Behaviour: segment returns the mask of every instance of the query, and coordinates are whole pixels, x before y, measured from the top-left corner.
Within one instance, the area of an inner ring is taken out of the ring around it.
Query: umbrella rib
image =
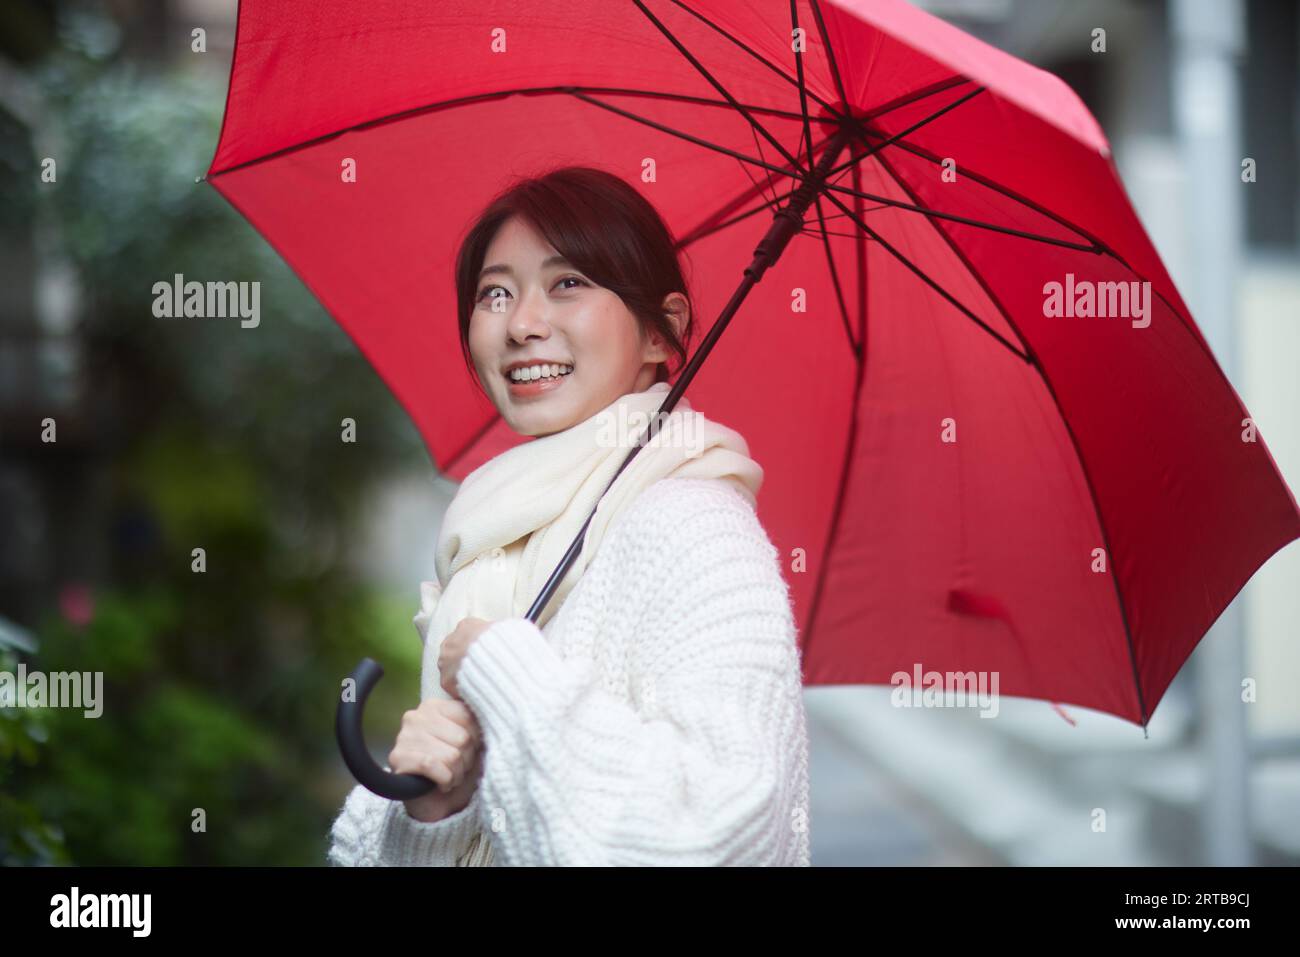
[[[768,200],[766,193],[763,186],[748,169],[743,162],[738,161],[739,166],[753,185],[754,189],[761,196],[763,201],[758,208],[761,209],[774,209],[776,200]],[[770,179],[767,185],[771,185]]]
[[[848,105],[849,101],[845,91],[835,57],[833,49],[820,8],[818,0],[810,0],[810,4],[821,36],[830,68],[841,103]]]
[[[963,77],[954,77],[898,98],[866,116],[875,117],[916,101],[970,81]],[[694,233],[686,235],[679,243],[679,249],[771,207],[765,203],[739,215],[706,228],[701,224]],[[733,199],[725,208],[732,208],[739,203],[744,201],[746,197],[742,195]],[[774,115],[789,117],[797,116],[784,111],[768,110]],[[853,168],[854,182],[858,185],[858,171],[859,167],[856,163]],[[774,197],[778,201],[793,194],[792,190]],[[811,143],[811,132],[805,124],[809,143]],[[826,218],[835,218],[845,214],[835,214]],[[811,163],[812,150],[810,145],[809,154]],[[796,59],[801,55],[796,51]],[[871,211],[882,207],[874,207]]]
[[[765,210],[770,210],[771,206],[766,203],[761,203],[729,219],[717,223],[706,228],[698,227],[694,232],[687,234],[678,241],[677,248],[684,248],[721,230],[751,217]],[[825,216],[827,220],[844,217],[843,212]],[[806,230],[809,235],[816,235],[818,231],[814,227]],[[831,232],[831,235],[849,236],[852,234]],[[873,211],[882,207],[874,207],[866,211]],[[791,195],[787,192],[784,196]]]
[[[794,169],[805,172],[796,158],[760,123],[732,95],[660,20],[647,8],[642,0],[633,0],[634,4],[712,86],[731,104],[752,127],[772,144]]]
[[[567,91],[579,99],[665,133],[672,135],[697,145],[751,164],[757,167],[797,178],[798,174],[787,169],[747,155],[693,135],[596,99],[572,88]]]
[[[827,191],[826,198],[837,206],[862,229],[946,299],[1020,358],[1026,359],[1025,355],[1018,350],[916,266],[866,224],[863,219],[850,212],[844,204]],[[792,177],[797,175],[791,171],[709,142],[686,132],[677,130],[578,92],[574,89],[568,90],[572,95],[601,108],[606,109],[674,136],[754,165]],[[985,89],[980,87],[914,124],[906,130],[881,143],[873,145],[859,157],[849,161],[843,168],[847,168],[861,159],[868,157],[902,136],[914,131],[972,98]],[[864,198],[895,205],[896,201],[863,193]],[[1006,228],[971,221],[971,225],[982,225],[1004,232]],[[923,213],[927,211],[899,203],[899,208]],[[852,194],[856,192],[841,186],[840,190]],[[933,211],[930,215],[948,215]],[[694,235],[690,242],[701,237]],[[767,208],[766,202],[762,208]]]
[[[829,221],[830,220],[845,218],[847,218],[845,213],[838,213],[826,214],[824,218]],[[867,211],[873,211],[879,209],[889,208],[881,204],[881,206],[873,207]]]
[[[824,188],[886,204],[902,210],[949,219],[977,228],[986,229],[1035,241],[1091,252],[1100,251],[1094,239],[1091,246],[987,222],[927,208],[832,183],[826,181]],[[904,137],[939,118],[984,91],[985,87],[978,87],[907,128],[871,146],[859,156],[855,156],[831,170],[827,177],[838,175],[851,168],[860,167],[861,161],[875,155],[887,146],[896,145]],[[793,189],[777,199],[791,195]],[[1069,227],[1082,235],[1080,229]],[[864,127],[863,132],[872,136]]]
[[[973,227],[987,229],[1028,239],[1085,251],[1098,252],[1097,243],[1087,246],[1065,240],[1045,236],[926,208],[827,182],[825,188],[894,206],[900,209],[951,219]],[[875,155],[888,146],[895,145],[902,138],[929,124],[984,91],[985,87],[978,87],[914,123],[905,129],[871,146],[859,156],[854,156],[828,173],[828,178],[854,167],[859,167],[861,161]]]
[[[796,82],[800,97],[800,118],[802,125],[800,151],[806,146],[808,169],[814,166],[814,148],[808,108],[808,90],[806,86],[802,50],[797,47],[792,47],[795,57],[797,78]],[[707,229],[703,229],[703,224],[679,244],[679,248],[683,248],[693,242],[743,220],[763,209],[769,209],[778,202],[773,184],[774,197],[771,205],[766,203]],[[672,0],[680,7],[698,18],[782,77],[789,80],[788,75],[733,36],[678,0]],[[790,7],[792,30],[798,30],[797,0],[790,0]],[[742,195],[732,200],[725,208],[732,208],[746,198]],[[832,113],[838,116],[820,97],[815,97]],[[751,182],[757,187],[757,181],[750,175]],[[742,169],[749,175],[748,169],[741,164]],[[715,218],[720,214],[720,210],[710,218]],[[760,158],[764,158],[759,147]],[[757,146],[757,137],[755,133],[754,138]]]
[[[1146,708],[1130,625],[1106,524],[1082,450],[1065,414],[1046,370],[1006,308],[979,271],[975,269],[954,239],[932,222],[935,230],[963,264],[971,276],[981,287],[1025,348],[1029,363],[1037,372],[1044,383],[1071,440],[1074,451],[1087,484],[1105,549],[1110,559],[1110,573],[1124,630],[1144,732],[1149,718]],[[879,161],[890,176],[907,195],[914,195],[903,179],[883,156]]]
[[[793,50],[795,58],[798,88],[800,100],[800,111],[802,115],[802,125],[801,142],[806,143],[808,168],[812,169],[814,165],[814,150],[808,110],[808,91],[806,85],[802,50],[796,46]],[[797,0],[790,0],[790,12],[792,28],[792,33],[798,30]]]
[[[971,81],[964,77],[954,77],[901,97],[863,117],[864,118],[873,118],[932,95]],[[682,240],[680,245],[684,247],[690,243],[708,236],[721,229],[747,218],[764,209],[771,209],[771,204],[764,204],[738,216],[696,233]],[[798,114],[769,108],[765,112],[785,118],[799,118]],[[774,202],[790,197],[795,190],[774,196]],[[807,135],[807,141],[811,145],[811,130],[805,122],[805,131]],[[745,197],[743,195],[734,199],[728,205],[733,206],[739,202],[743,202]],[[858,166],[856,162],[852,167],[856,183]],[[811,165],[813,150],[809,145],[809,161]],[[844,214],[836,214],[826,218],[835,218]],[[633,114],[627,113],[630,118],[636,118]],[[660,127],[669,132],[674,132],[665,127]],[[796,50],[796,59],[801,56]],[[803,119],[807,120],[811,118],[805,115]],[[988,224],[990,228],[999,228]],[[871,211],[882,207],[874,207]],[[751,176],[751,183],[755,182]]]
[[[849,345],[856,359],[861,361],[861,346],[854,338],[838,272],[825,226],[820,200],[820,196],[816,196],[817,215],[822,226],[822,243],[836,296],[839,312]]]
[[[741,167],[749,177],[756,190],[763,195],[764,203],[736,216],[705,228],[703,223],[678,243],[679,249],[743,220],[765,209],[771,210],[778,201],[774,184],[773,199],[769,204],[757,182],[742,162]],[[795,48],[797,83],[800,95],[800,118],[802,122],[800,150],[806,145],[808,168],[812,168],[814,157],[812,135],[807,105],[808,91],[805,84],[802,51]],[[789,79],[788,75],[722,29],[678,0],[673,0],[678,6],[700,19],[713,29],[739,46],[784,78]],[[797,0],[790,0],[792,28],[797,30]],[[745,201],[745,195],[735,198],[723,208],[732,208]],[[715,218],[721,213],[721,209],[710,218]],[[760,146],[760,157],[765,162]],[[754,133],[756,147],[758,142]]]
[[[975,227],[1047,244],[1059,246],[1083,252],[1098,253],[1102,251],[1094,244],[1084,244],[1030,232],[1012,227],[994,224],[953,213],[949,213],[912,203],[907,203],[848,187],[831,184],[826,184],[825,188],[907,211],[920,213],[928,217],[940,218]]]
[[[856,368],[850,412],[849,435],[843,457],[823,556],[821,573],[817,576],[807,622],[806,633],[801,650],[801,660],[808,661],[812,639],[817,635],[817,619],[824,587],[831,564],[829,560],[834,550],[841,525],[840,517],[845,499],[859,431],[858,420],[861,396],[866,373],[865,342],[864,336],[864,351],[860,353]]]
[[[831,284],[835,289],[836,304],[840,309],[840,320],[844,326],[844,333],[856,362],[862,364],[862,347],[853,337],[853,326],[849,319],[849,307],[844,298],[844,291],[840,284],[840,270],[836,266],[822,206],[822,197],[814,195],[816,202],[816,215],[822,227],[822,246],[826,254],[826,263],[831,273]],[[794,67],[800,88],[800,111],[803,115],[803,130],[800,138],[807,144],[809,170],[813,168],[813,127],[809,123],[809,99],[807,95],[807,82],[803,73],[803,50],[796,46],[794,50]],[[790,36],[800,30],[800,13],[797,0],[790,0]]]
[[[871,157],[896,141],[935,121],[952,110],[964,104],[986,90],[982,85],[919,120],[903,130],[885,139],[881,143],[872,145],[859,157],[852,158],[827,172],[827,180],[863,159]]]
[[[1097,244],[1083,244],[1017,229],[938,210],[916,204],[893,199],[858,189],[830,184],[825,184],[826,189],[882,204],[874,209],[887,207],[953,221],[976,228],[997,232],[1030,240],[1072,249],[1083,252],[1101,253],[1110,251]],[[792,196],[794,189],[775,195],[777,201]]]
[[[967,77],[958,74],[945,80],[935,82],[927,87],[923,87],[901,96],[871,111],[862,114],[856,118],[862,120],[873,120],[902,107],[945,91],[954,87],[974,82]]]
[[[717,25],[706,17],[688,6],[681,0],[670,0],[676,5],[701,21],[741,49],[781,78],[791,83],[797,82],[794,78],[790,77],[788,73],[770,61],[733,35]],[[813,91],[808,90],[807,94],[811,96],[837,120],[842,118],[841,112]],[[792,0],[792,16],[794,1]]]
[[[901,96],[868,113],[862,115],[862,119],[872,119],[955,86],[972,82],[968,77],[954,76]],[[670,0],[677,6],[698,19],[787,82],[795,85],[800,82],[727,31],[680,0]],[[844,114],[833,106],[824,98],[805,86],[804,92],[830,113],[832,120],[817,118],[816,122],[824,123],[844,119]],[[768,112],[788,118],[800,118],[783,111],[768,110]],[[792,26],[797,27],[795,4],[798,0],[792,0]],[[838,74],[832,61],[832,73]],[[795,51],[797,57],[801,56],[801,51]],[[833,60],[833,55],[827,58]]]
[[[858,234],[841,232],[826,229],[810,228],[806,228],[800,231],[802,234],[810,236],[833,236],[852,239],[857,237]]]
[[[1047,218],[1085,238],[1096,247],[1092,250],[1110,257],[1127,269],[1141,281],[1147,281],[1117,251],[1087,230],[1053,211],[1017,194],[991,178],[967,168],[963,168],[963,175],[998,193],[1024,207]],[[941,165],[941,160],[925,149],[901,140],[895,136],[890,144],[919,157],[934,165]],[[1192,330],[1188,317],[1179,310],[1159,291],[1153,290],[1196,341],[1200,341],[1200,337]],[[884,134],[869,130],[862,130],[868,136],[879,137]],[[1202,347],[1208,356],[1214,355],[1202,343]]]
[[[700,146],[767,170],[779,173],[785,176],[798,179],[799,175],[788,169],[768,162],[764,159],[756,159],[726,147],[707,141],[688,133],[670,127],[577,92],[571,92],[574,96],[600,108],[605,109]],[[928,209],[844,187],[837,187],[838,191],[852,194],[907,211],[956,219],[967,224],[1000,232],[1007,232],[1033,239],[1041,238],[1020,231]],[[765,209],[771,209],[765,195],[763,204],[747,212],[702,231],[698,231],[683,238],[678,245],[679,249]],[[1042,241],[1073,246],[1066,241],[1042,237]],[[774,202],[791,195],[792,191],[774,196]],[[957,104],[948,104],[936,117]],[[751,178],[751,183],[761,191],[761,187]],[[842,205],[837,203],[842,210],[846,208]],[[846,211],[845,215],[853,216]],[[871,155],[867,152],[863,156]]]
[[[347,133],[358,131],[423,114],[488,100],[501,99],[516,95],[535,95],[582,92],[662,99],[693,105],[734,109],[733,103],[687,94],[619,87],[591,87],[575,85],[560,85],[503,90],[438,101],[384,115],[334,130],[213,172],[200,178],[204,181],[299,150],[314,146]],[[771,107],[747,104],[743,107],[751,112],[775,116],[784,119],[802,120],[800,113]],[[816,119],[819,124],[833,122],[825,119]]]
[[[697,227],[695,231],[685,236],[678,241],[677,248],[682,249],[727,227],[751,217],[763,211],[772,209],[764,202],[727,220],[715,224],[707,228]]]
[[[1053,385],[1045,369],[1034,353],[1032,363],[1047,388],[1073,446],[1081,470],[1087,484],[1105,549],[1110,562],[1110,575],[1115,591],[1128,651],[1144,734],[1146,738],[1149,718],[1136,657],[1135,645],[1119,578],[1115,553],[1112,547],[1106,524],[1087,463],[1074,431],[1061,405]],[[993,302],[1001,308],[1000,302],[994,297]]]
[[[1038,360],[1016,324],[1012,322],[1006,311],[983,280],[982,275],[977,272],[953,238],[930,217],[929,224],[961,262],[968,272],[982,288],[991,301],[995,304],[1010,328],[1014,330],[1026,359],[1032,363]],[[878,161],[882,168],[904,194],[912,198],[917,198],[909,184],[903,180],[885,157],[879,157]]]
[[[813,236],[820,235],[838,236],[844,238],[865,239],[860,230],[854,233],[840,232],[825,228],[824,223],[826,221],[844,217],[845,213],[838,213],[827,215],[819,211],[819,219],[823,221],[823,225],[821,229],[811,226],[805,226],[800,231],[807,235]],[[871,212],[888,207],[878,206],[863,209],[859,199],[855,203],[855,208],[859,216],[864,212]]]
[[[1004,337],[986,323],[904,255],[897,250],[863,220],[850,212],[842,202],[827,192],[826,198],[847,213],[864,230],[887,251],[952,305],[983,329],[998,342],[1023,361],[1027,362],[1031,361],[1030,357],[1019,350]]]
[[[949,219],[971,226],[1083,251],[1099,251],[1094,247],[1032,233],[931,209],[846,187],[827,184],[827,188],[884,204],[906,211]],[[580,93],[575,90],[570,91],[572,95],[589,103],[700,146],[767,170],[797,179],[801,178],[797,173],[706,140]],[[936,118],[980,91],[976,90],[928,118],[914,125],[912,129],[918,128],[930,119]],[[729,224],[725,223],[690,238],[692,242]],[[881,143],[862,155],[860,159],[868,157],[888,143]],[[793,190],[773,197],[778,201],[791,195]],[[848,169],[856,160],[839,168],[841,172]],[[765,200],[763,208],[770,208]]]
[[[859,275],[858,292],[858,305],[859,331],[858,340],[861,344],[860,361],[866,362],[867,332],[866,328],[867,298],[867,261],[866,238],[860,230],[855,235],[855,247]],[[860,188],[861,166],[856,164],[852,167],[852,178],[855,188]],[[859,216],[872,210],[862,210],[860,199],[855,199],[855,209]],[[850,150],[854,148],[851,143]]]
[[[1049,210],[1011,191],[995,181],[964,166],[961,174],[974,180],[989,189],[1036,213],[1052,220],[1061,226],[1074,232],[1091,243],[1091,251],[1105,253],[1111,251],[1101,241],[1087,231]],[[933,165],[942,165],[941,159],[926,150],[901,139],[905,133],[892,136],[889,144],[923,159]],[[884,137],[882,133],[864,128],[863,133],[870,137]],[[1089,250],[1081,246],[1084,252]]]
[[[767,176],[766,186],[772,190],[773,197],[769,202],[763,185],[759,182],[744,164],[738,162],[742,169],[751,180],[763,198],[767,207],[775,212],[777,205],[775,184],[771,176]],[[751,132],[755,146],[761,160],[767,162],[756,131],[751,128]]]

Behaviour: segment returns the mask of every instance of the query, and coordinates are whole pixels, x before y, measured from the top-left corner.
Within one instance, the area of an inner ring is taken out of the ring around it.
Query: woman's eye
[[[501,290],[496,295],[504,296],[509,294],[503,287],[496,285],[486,287],[480,291],[475,302],[481,302],[495,290]],[[576,283],[580,286],[589,286],[590,284],[581,278],[574,276],[567,276],[557,281],[557,286],[568,282],[572,282]]]

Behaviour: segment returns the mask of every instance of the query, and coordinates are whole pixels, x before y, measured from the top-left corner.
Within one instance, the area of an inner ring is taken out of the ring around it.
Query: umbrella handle
[[[370,693],[383,675],[383,667],[368,657],[362,659],[351,675],[356,700],[347,700],[346,696],[341,696],[336,714],[336,735],[341,753],[347,766],[358,782],[377,795],[394,800],[409,800],[428,793],[438,786],[435,781],[417,774],[391,772],[380,766],[373,758],[365,745],[362,727],[363,710]]]

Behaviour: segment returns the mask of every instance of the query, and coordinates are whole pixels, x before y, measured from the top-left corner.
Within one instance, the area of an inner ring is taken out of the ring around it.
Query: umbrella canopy
[[[1099,125],[1066,84],[898,0],[544,2],[469,0],[424,5],[378,0],[242,0],[224,124],[207,179],[271,243],[339,322],[411,414],[437,467],[455,479],[519,440],[472,385],[459,352],[452,265],[462,233],[484,204],[513,178],[569,164],[603,167],[632,183],[658,208],[681,245],[703,329],[723,309],[770,222],[848,114],[859,129],[784,255],[753,289],[688,390],[693,407],[743,433],[767,473],[758,513],[782,557],[803,645],[806,684],[887,683],[897,671],[999,671],[1001,693],[1078,704],[1145,724],[1174,675],[1223,609],[1267,557],[1300,534],[1300,511],[1261,438],[1245,441],[1248,413],[1211,353],[1130,205]]]

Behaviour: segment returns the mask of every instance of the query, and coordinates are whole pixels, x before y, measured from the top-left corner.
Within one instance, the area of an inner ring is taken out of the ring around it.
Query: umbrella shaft
[[[792,237],[801,230],[807,212],[839,154],[854,135],[851,129],[843,128],[829,141],[812,173],[791,196],[787,205],[777,212],[767,233],[756,248],[753,261],[745,273],[754,273],[755,283],[759,280],[767,269],[777,261]]]
[[[790,240],[803,227],[803,219],[839,154],[854,134],[849,127],[842,129],[830,140],[812,173],[791,196],[790,201],[776,213],[767,233],[756,247],[753,261],[744,271],[744,276],[730,300],[686,366],[646,428],[620,464],[560,561],[528,611],[526,618],[536,623],[563,577],[581,552],[586,532],[602,498],[639,450],[652,440],[752,287],[760,280],[767,269],[776,262]]]

